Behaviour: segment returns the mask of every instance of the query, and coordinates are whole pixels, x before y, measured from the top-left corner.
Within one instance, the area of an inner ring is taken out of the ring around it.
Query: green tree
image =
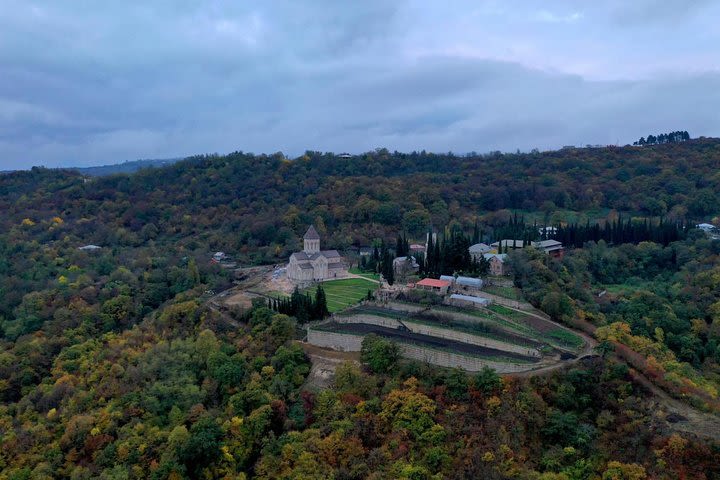
[[[474,380],[474,385],[476,389],[488,395],[497,392],[502,386],[502,380],[495,370],[487,366],[485,366],[480,372],[475,375]]]
[[[314,306],[314,319],[322,319],[328,317],[330,314],[327,303],[327,298],[324,289],[322,285],[318,285],[315,293]]]
[[[370,334],[363,339],[361,350],[361,361],[367,364],[372,371],[378,373],[388,373],[397,363],[400,357],[400,350],[397,344],[389,340],[380,337],[374,334]]]
[[[201,478],[203,470],[214,463],[221,455],[220,447],[223,434],[222,430],[213,418],[209,416],[205,416],[193,424],[189,432],[189,437],[181,447],[178,453],[178,458],[190,474],[192,478]]]

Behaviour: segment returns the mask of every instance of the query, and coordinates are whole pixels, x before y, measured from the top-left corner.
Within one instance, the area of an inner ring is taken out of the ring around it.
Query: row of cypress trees
[[[670,222],[660,219],[657,223],[647,219],[641,222],[633,221],[629,218],[625,220],[620,217],[615,220],[606,222],[603,226],[596,223],[591,225],[589,221],[584,225],[572,224],[564,226],[558,224],[556,233],[551,236],[566,246],[582,247],[586,242],[603,240],[610,244],[637,243],[649,241],[661,244],[665,246],[672,242],[684,239],[691,226],[686,222]]]
[[[295,317],[300,324],[305,323],[311,320],[320,320],[329,316],[330,314],[327,304],[327,298],[322,285],[318,285],[315,294],[314,298],[307,292],[303,295],[296,286],[290,297],[284,298],[268,299],[268,307],[273,311]]]

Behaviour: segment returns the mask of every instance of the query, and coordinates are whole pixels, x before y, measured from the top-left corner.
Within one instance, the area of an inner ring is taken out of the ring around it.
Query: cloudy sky
[[[382,0],[344,1],[132,0],[0,0],[0,169],[46,166],[97,165],[141,158],[160,158],[239,150],[297,155],[306,150],[361,152],[376,148],[465,152],[507,151],[555,148],[569,144],[632,142],[644,134],[683,129],[695,136],[720,136],[720,2],[708,0],[510,0],[424,1]]]

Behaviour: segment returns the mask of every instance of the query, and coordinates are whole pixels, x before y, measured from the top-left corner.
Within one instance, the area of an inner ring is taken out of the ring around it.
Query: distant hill
[[[68,168],[68,170],[74,170],[84,175],[93,176],[103,176],[121,173],[133,173],[141,169],[151,167],[159,167],[171,165],[182,159],[180,158],[174,158],[172,159],[145,159],[133,161],[128,161],[118,164],[88,167],[80,167]]]
[[[75,171],[85,176],[104,176],[121,173],[128,174],[136,172],[144,168],[169,166],[183,159],[181,158],[174,158],[170,159],[144,159],[132,161],[126,161],[122,163],[107,165],[87,167],[64,167],[59,170],[64,170]],[[7,174],[18,170],[0,170],[0,174]]]

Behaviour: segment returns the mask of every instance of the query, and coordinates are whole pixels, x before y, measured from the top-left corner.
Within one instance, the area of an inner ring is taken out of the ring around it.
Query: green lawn
[[[356,278],[345,279],[323,282],[322,285],[325,291],[328,303],[328,308],[331,313],[337,312],[357,303],[367,296],[368,290],[375,290],[377,284],[368,280]],[[309,291],[314,297],[316,287],[313,287]]]
[[[349,273],[350,273],[374,280],[379,281],[380,275],[376,273],[370,273],[361,271],[358,267],[353,267],[349,269]]]
[[[492,311],[499,314],[514,320],[522,319],[526,316],[522,313],[504,306],[496,304],[490,304],[487,308]]]

